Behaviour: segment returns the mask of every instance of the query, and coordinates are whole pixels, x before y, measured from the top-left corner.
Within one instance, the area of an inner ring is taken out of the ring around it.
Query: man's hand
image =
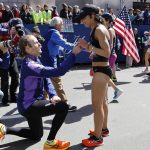
[[[50,102],[54,105],[58,102],[62,101],[61,100],[60,97],[56,96],[53,96],[50,100]]]
[[[76,55],[82,51],[82,48],[79,46],[77,45],[73,48],[72,53]]]
[[[9,49],[3,46],[3,42],[0,42],[0,50],[4,53],[6,53],[8,50]]]
[[[78,40],[78,46],[80,46],[80,47],[88,49],[89,44],[88,43],[87,41],[81,38]]]

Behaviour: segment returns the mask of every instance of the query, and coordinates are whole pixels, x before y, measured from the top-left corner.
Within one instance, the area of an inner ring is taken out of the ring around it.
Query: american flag
[[[125,55],[131,56],[136,63],[138,63],[140,61],[140,57],[139,56],[137,47],[135,41],[134,34],[132,28],[130,19],[127,11],[126,6],[124,6],[119,15],[116,19],[115,22],[114,27],[113,27],[116,33],[120,35],[123,39],[123,45],[122,54]]]

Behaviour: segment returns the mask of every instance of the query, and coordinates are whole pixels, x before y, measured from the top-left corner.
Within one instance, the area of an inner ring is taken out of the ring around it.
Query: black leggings
[[[68,112],[68,106],[66,103],[62,102],[56,103],[55,105],[51,104],[48,100],[40,100],[42,101],[38,101],[34,102],[34,104],[28,108],[26,112],[23,114],[26,118],[28,122],[29,128],[16,128],[8,127],[7,130],[6,134],[10,134],[15,135],[33,140],[40,140],[43,135],[43,128],[42,117],[51,115],[55,114],[55,115],[52,121],[52,126],[49,135],[47,139],[50,140],[54,140],[57,133],[64,121]]]

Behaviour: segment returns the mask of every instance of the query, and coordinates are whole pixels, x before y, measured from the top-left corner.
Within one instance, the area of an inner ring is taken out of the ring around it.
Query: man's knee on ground
[[[68,104],[64,102],[60,102],[56,104],[56,105],[58,112],[66,112],[67,113],[69,108]]]
[[[33,133],[32,140],[35,140],[40,141],[43,136],[43,131],[41,132],[37,132]]]

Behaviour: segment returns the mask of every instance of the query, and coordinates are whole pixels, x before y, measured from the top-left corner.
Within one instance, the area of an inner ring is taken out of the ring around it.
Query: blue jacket
[[[45,40],[43,44],[42,45],[42,50],[41,61],[43,65],[48,66],[54,67],[57,68],[57,55],[59,55],[59,53],[60,49],[64,48],[64,49],[69,51],[73,49],[74,45],[73,44],[68,42],[64,39],[63,38],[59,31],[54,28],[51,28],[48,32],[44,38],[45,38]]]
[[[8,69],[9,67],[10,60],[10,56],[9,52],[7,52],[3,54],[0,54],[0,69]]]
[[[21,71],[20,84],[18,99],[17,101],[18,111],[22,114],[27,110],[29,106],[30,106],[37,100],[43,100],[44,98],[43,94],[44,86],[48,88],[45,90],[49,93],[49,97],[52,97],[57,94],[56,93],[53,86],[50,82],[50,80],[46,86],[44,84],[44,79],[47,78],[61,76],[63,75],[71,68],[75,61],[75,55],[71,53],[70,54],[64,62],[58,68],[48,67],[43,66],[38,58],[33,56],[29,55],[25,57],[22,63]]]

